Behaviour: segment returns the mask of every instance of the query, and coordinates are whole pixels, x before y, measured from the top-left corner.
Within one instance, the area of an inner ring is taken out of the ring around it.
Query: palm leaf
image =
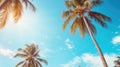
[[[71,26],[71,33],[74,34],[75,34],[77,26],[78,21],[78,17],[76,17],[72,25]]]
[[[8,16],[9,15],[7,11],[3,11],[3,13],[1,13],[2,17],[0,19],[1,20],[0,23],[0,28],[3,28],[5,26]]]
[[[40,67],[37,65],[40,65],[36,62],[38,61],[34,61],[34,63],[35,67]]]
[[[72,13],[73,13],[72,9],[70,9],[66,11],[63,11],[62,16],[62,18],[66,18],[67,17]]]
[[[39,61],[36,61],[39,66],[42,67],[42,66]]]
[[[18,21],[22,14],[23,8],[22,4],[19,0],[15,0],[14,3],[12,11],[13,13],[15,23],[16,22]]]
[[[48,64],[47,60],[39,58],[36,59],[39,60],[40,62],[44,62],[47,66]]]
[[[18,53],[13,57],[17,57],[26,58],[28,56],[25,54]]]
[[[73,8],[77,6],[78,4],[78,2],[70,0],[66,0],[65,3],[66,7],[69,8]]]
[[[22,61],[20,62],[15,66],[17,67],[25,62],[26,61]]]
[[[81,37],[84,37],[85,34],[87,30],[86,31],[86,26],[85,25],[82,17],[80,18],[79,19],[77,23],[77,26],[80,32]]]
[[[9,3],[13,1],[10,0],[6,0],[2,2],[0,6],[0,10],[5,9],[3,8],[10,7],[7,5],[12,5]]]
[[[65,21],[62,28],[63,28],[64,31],[67,25],[70,21],[70,19],[71,21],[74,17],[75,19],[76,13],[74,13],[74,12],[70,14]]]
[[[100,13],[91,11],[89,13],[90,18],[94,18],[97,22],[98,20],[98,23],[102,25],[103,27],[107,27],[106,23],[103,21],[111,21],[110,17],[108,17]]]
[[[94,6],[101,5],[103,2],[104,1],[98,0],[93,0],[92,2]]]
[[[20,51],[24,53],[29,54],[29,52],[24,49],[20,48],[17,50]]]
[[[92,33],[95,34],[96,34],[96,28],[95,27],[87,17],[85,17],[86,20],[89,26]]]

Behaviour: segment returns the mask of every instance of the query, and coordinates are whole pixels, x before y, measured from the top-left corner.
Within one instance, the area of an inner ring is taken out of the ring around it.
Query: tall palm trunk
[[[94,44],[96,47],[100,55],[100,57],[104,66],[104,67],[108,67],[107,63],[100,48],[98,44],[91,31],[89,26],[85,17],[83,15],[83,19],[85,23],[85,27],[86,26],[91,38],[94,43]]]

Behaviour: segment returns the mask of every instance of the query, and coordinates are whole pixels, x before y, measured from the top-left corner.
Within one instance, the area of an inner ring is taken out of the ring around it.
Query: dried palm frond
[[[65,21],[63,25],[63,29],[64,31],[67,25],[70,21],[72,19],[76,16],[76,12],[75,14],[74,12],[70,14]]]

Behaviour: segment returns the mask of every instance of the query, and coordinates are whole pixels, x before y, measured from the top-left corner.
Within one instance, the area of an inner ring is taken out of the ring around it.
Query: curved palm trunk
[[[96,47],[100,55],[100,57],[104,66],[104,67],[108,67],[107,63],[105,59],[101,50],[98,44],[91,31],[85,17],[83,17],[83,19],[87,28],[88,31],[92,40],[93,40],[94,44]]]

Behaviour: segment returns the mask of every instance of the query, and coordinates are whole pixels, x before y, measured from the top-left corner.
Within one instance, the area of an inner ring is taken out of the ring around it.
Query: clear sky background
[[[15,58],[13,58],[13,56],[17,51],[18,48],[24,48],[25,46],[25,44],[31,44],[33,43],[38,44],[41,50],[40,53],[41,57],[49,61],[47,66],[43,63],[43,67],[78,67],[80,64],[81,66],[82,67],[103,67],[102,64],[101,59],[100,61],[99,55],[91,39],[88,34],[83,38],[80,37],[80,34],[78,30],[75,35],[72,35],[70,32],[70,23],[67,28],[63,33],[62,29],[62,25],[64,21],[61,17],[62,12],[65,10],[66,10],[66,8],[64,4],[64,0],[39,0],[33,1],[31,0],[36,7],[37,8],[36,12],[32,12],[30,9],[26,9],[23,14],[23,15],[17,24],[14,23],[11,17],[9,19],[5,28],[1,29],[0,32],[0,67],[15,67],[16,64],[23,59]],[[109,66],[109,67],[113,67],[114,65],[113,61],[116,59],[116,56],[120,56],[120,7],[119,0],[105,0],[103,4],[93,9],[95,11],[100,12],[109,16],[112,18],[112,22],[105,22],[108,24],[108,28],[107,29],[103,28],[98,24],[94,21],[91,23],[95,23],[95,25],[97,29],[97,33],[95,36],[95,37],[99,44],[103,52]]]

